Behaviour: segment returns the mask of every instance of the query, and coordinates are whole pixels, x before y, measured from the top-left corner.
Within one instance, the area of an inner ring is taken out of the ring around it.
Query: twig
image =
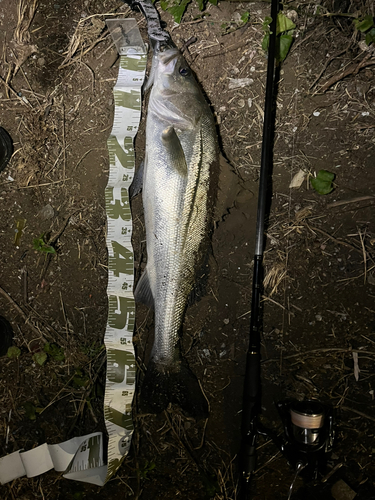
[[[70,180],[70,178],[65,178],[67,179],[56,180],[58,181],[53,181],[48,183],[44,183],[35,185],[22,186],[18,186],[17,189],[23,189],[34,188],[38,188],[44,186],[46,186],[63,182],[67,180]]]
[[[220,55],[224,55],[227,53],[237,49],[243,46],[245,46],[249,44],[249,40],[244,41],[240,42],[239,42],[235,44],[229,45],[225,50],[211,54],[207,54],[202,56],[202,59],[213,57]]]
[[[91,75],[92,81],[92,93],[94,93],[95,87],[95,74],[93,69],[87,64],[82,61],[79,61],[80,63],[86,67],[89,71]]]
[[[50,247],[51,245],[53,248],[57,241],[63,233],[65,230],[68,224],[71,217],[82,209],[78,209],[71,213],[64,221],[60,229],[52,236],[51,237],[47,243]],[[51,253],[47,253],[43,268],[40,275],[40,280],[41,282],[44,278],[46,274],[49,265],[51,261],[52,255]]]
[[[21,272],[23,289],[23,300],[26,306],[28,303],[28,273],[26,267],[26,265],[22,270]]]
[[[325,231],[315,227],[311,227],[307,224],[310,230],[315,231],[316,231],[322,234],[336,243],[347,247],[353,250],[354,250],[362,255],[362,251],[349,243],[345,242],[335,238]]]
[[[268,300],[274,304],[278,306],[284,310],[286,310],[286,309],[283,305],[272,299],[271,298],[264,295],[262,295],[262,300]]]
[[[331,203],[327,205],[327,208],[333,208],[344,205],[357,202],[375,199],[375,196],[367,195],[365,196],[364,196],[353,198],[348,200],[344,200]]]
[[[28,107],[32,109],[33,109],[32,105],[27,101],[23,100],[17,93],[9,84],[9,83],[0,76],[0,81],[2,81],[8,90],[10,90],[15,96],[19,101]]]
[[[319,89],[321,92],[325,92],[327,90],[333,85],[348,76],[352,74],[356,75],[359,71],[361,69],[368,66],[375,65],[375,59],[369,60],[372,54],[367,54],[362,61],[358,64],[354,63],[350,65],[345,69],[338,73],[332,77]]]
[[[1,287],[0,288],[0,294],[4,296],[13,306],[15,310],[19,313],[24,320],[26,325],[27,323],[33,331],[46,342],[47,341],[46,339],[39,329],[37,328],[29,322],[29,318],[28,316],[13,298]]]
[[[356,352],[359,354],[366,354],[370,355],[375,356],[375,352],[356,349],[346,348],[319,348],[315,349],[290,355],[284,356],[283,355],[283,359],[294,359],[292,358],[307,356],[311,355],[329,353],[329,352],[336,353],[334,352],[341,353],[351,353]],[[279,361],[279,358],[270,358],[261,362],[264,364],[273,361]]]
[[[52,170],[56,167],[57,164],[59,159],[63,153],[63,149],[62,147],[53,165],[49,171],[47,172],[46,172],[45,176],[48,176]],[[60,180],[58,181],[54,181],[57,182],[63,182]],[[66,148],[69,147],[69,143],[66,147]]]
[[[341,409],[345,411],[350,411],[365,418],[375,422],[375,418],[368,415],[362,412],[349,407],[343,406],[341,406]]]
[[[23,76],[26,82],[29,87],[30,90],[34,95],[37,101],[40,108],[41,108],[41,105],[37,96],[34,92],[28,79],[21,65],[19,68],[20,69]],[[14,51],[11,48],[11,51],[15,59],[17,59],[17,57]]]
[[[27,315],[25,313],[15,300],[1,287],[0,288],[0,292],[13,306],[21,316],[25,319],[27,319]]]
[[[330,57],[326,62],[323,67],[323,68],[312,84],[310,85],[309,90],[311,90],[316,84],[320,79],[326,70],[328,66],[333,60],[337,58],[343,54],[348,50],[349,46],[348,47],[336,54]]]
[[[358,279],[364,275],[364,273],[361,273],[359,276],[337,280],[338,284],[339,282],[352,281]],[[375,265],[367,269],[367,274],[368,273],[374,269],[375,269]]]
[[[361,244],[363,256],[364,268],[364,284],[366,284],[367,276],[367,255],[366,250],[364,244],[364,239],[360,230],[358,228],[358,232]]]
[[[66,330],[67,339],[68,341],[68,336],[70,332],[67,319],[66,313],[62,297],[61,291],[59,292],[60,296],[61,306],[63,314],[64,320],[65,320]]]
[[[254,475],[256,474],[264,468],[278,457],[280,456],[281,452],[279,451],[271,457],[267,462],[260,467],[254,471]]]
[[[65,130],[65,109],[64,100],[62,103],[62,117],[63,121],[62,130],[63,150],[63,180],[65,183],[66,175],[66,149]]]
[[[75,171],[80,164],[88,154],[94,150],[94,148],[92,148],[90,149],[84,153],[77,163],[73,170]]]
[[[202,435],[201,443],[196,447],[195,446],[194,450],[198,450],[202,448],[205,440],[206,429],[207,425],[209,419],[207,418],[206,417],[203,430]]]

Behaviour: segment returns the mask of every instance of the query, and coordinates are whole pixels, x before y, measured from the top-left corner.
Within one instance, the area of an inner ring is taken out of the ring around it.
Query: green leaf
[[[17,347],[16,346],[12,346],[8,348],[7,355],[10,359],[15,359],[19,358],[20,354],[21,354],[21,350]]]
[[[26,402],[23,406],[24,410],[25,410],[26,416],[29,420],[36,420],[36,408],[34,404],[30,402]]]
[[[145,464],[142,470],[140,470],[140,476],[144,479],[149,479],[148,474],[156,468],[156,463],[154,462],[148,462],[146,459]]]
[[[216,6],[217,6],[218,0],[208,0],[209,2],[210,3]]]
[[[286,34],[282,34],[277,38],[276,53],[276,60],[279,62],[283,62],[287,56],[293,41],[293,37],[290,35]]]
[[[241,16],[241,20],[243,24],[245,24],[249,21],[250,13],[247,11],[245,11]]]
[[[264,20],[262,25],[262,29],[267,33],[269,33],[269,26],[271,23],[273,18],[266,16]]]
[[[375,28],[372,28],[366,35],[366,36],[365,40],[367,45],[370,45],[371,43],[375,43]]]
[[[41,366],[46,362],[47,358],[47,354],[44,352],[36,352],[32,357],[32,358],[34,361],[35,362]]]
[[[296,28],[296,25],[288,18],[283,14],[282,13],[278,13],[276,24],[276,32],[277,36],[278,34],[292,30]]]
[[[46,243],[45,236],[43,233],[39,238],[34,238],[33,241],[33,248],[38,251],[42,251],[40,252],[55,254],[56,252],[54,248]]]
[[[311,177],[310,180],[312,186],[318,194],[325,195],[330,193],[333,189],[333,181],[336,175],[332,173],[325,170],[320,170],[315,178]]]
[[[200,11],[203,11],[205,7],[205,2],[206,4],[205,0],[197,0],[198,6]]]
[[[46,353],[53,359],[57,361],[61,361],[61,362],[65,361],[65,357],[64,350],[56,344],[46,342],[43,349],[45,353]]]
[[[362,19],[356,19],[353,21],[355,25],[356,28],[361,32],[365,32],[374,26],[374,21],[372,16],[371,15],[367,15]]]
[[[84,374],[82,370],[77,370],[72,380],[73,386],[75,386],[77,388],[81,388],[87,386],[89,382],[89,377]]]
[[[270,36],[269,34],[266,34],[263,39],[262,44],[262,49],[265,51],[267,51],[269,46],[269,42]]]
[[[185,12],[188,5],[191,1],[192,0],[174,0],[174,2],[168,2],[168,6],[166,10],[174,17],[175,22],[179,24],[181,21],[182,17]]]

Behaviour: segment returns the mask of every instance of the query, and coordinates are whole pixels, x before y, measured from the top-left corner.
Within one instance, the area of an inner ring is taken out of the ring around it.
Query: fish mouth
[[[168,48],[166,49],[158,52],[158,57],[160,62],[164,67],[164,72],[169,73],[173,73],[177,58],[180,54],[179,50],[175,48]]]
[[[172,61],[177,58],[180,54],[180,52],[174,44],[171,44],[167,42],[166,42],[158,44],[155,48],[155,52],[159,60],[163,65],[164,66],[169,66]],[[174,64],[172,69],[173,70],[174,68]]]
[[[168,64],[181,53],[180,52],[177,48],[169,48],[167,49],[159,52],[159,57],[162,63],[166,65]]]

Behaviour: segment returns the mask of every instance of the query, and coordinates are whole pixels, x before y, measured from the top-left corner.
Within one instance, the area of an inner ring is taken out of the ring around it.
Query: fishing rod
[[[250,480],[256,466],[256,448],[257,438],[260,431],[258,423],[258,417],[260,410],[261,402],[260,363],[260,334],[261,320],[260,303],[262,287],[263,270],[264,233],[269,177],[271,170],[273,142],[273,124],[274,116],[273,109],[276,42],[276,23],[279,6],[279,0],[272,0],[271,7],[271,18],[268,55],[266,89],[265,98],[263,132],[258,200],[255,250],[254,261],[249,341],[249,345],[247,353],[243,395],[243,405],[241,431],[240,469],[240,488],[241,494],[244,499],[250,498]]]

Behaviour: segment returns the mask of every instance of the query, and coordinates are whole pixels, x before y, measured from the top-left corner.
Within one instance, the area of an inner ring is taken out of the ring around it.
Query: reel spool
[[[334,438],[334,425],[333,412],[331,407],[315,400],[295,401],[289,401],[291,400],[277,403],[277,407],[281,416],[284,426],[284,438],[281,446],[281,450],[286,456],[288,460],[294,468],[303,469],[303,475],[308,475],[312,479],[317,479],[319,472],[322,472],[325,467],[328,455],[332,449]]]

